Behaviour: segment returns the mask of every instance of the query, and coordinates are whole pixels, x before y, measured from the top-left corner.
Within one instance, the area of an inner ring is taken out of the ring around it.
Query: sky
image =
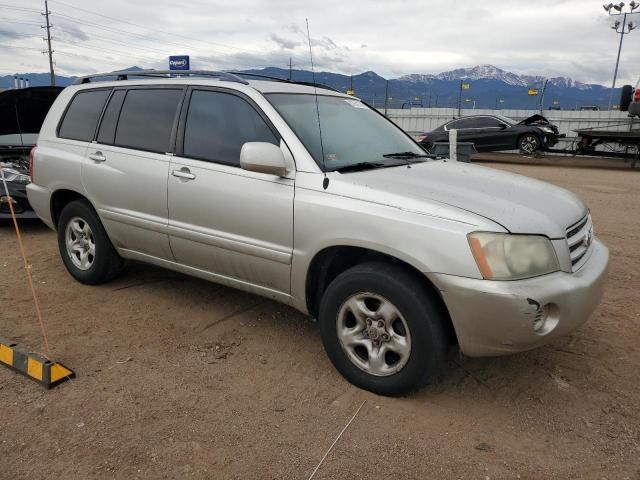
[[[309,20],[313,56],[316,69],[346,74],[356,74],[372,70],[386,78],[393,78],[412,73],[434,73],[483,64],[490,64],[515,73],[550,77],[565,76],[587,83],[611,84],[620,36],[609,27],[617,18],[610,18],[598,0],[401,0],[325,0],[318,2],[295,0],[209,0],[135,0],[49,0],[56,73],[72,75],[109,71],[134,66],[168,69],[168,54],[190,54],[192,69],[242,69],[272,66],[286,68],[291,57],[295,69],[309,69],[310,63],[305,20]],[[47,57],[41,51],[46,45],[42,38],[44,0],[0,0],[0,74],[48,71]],[[637,82],[640,72],[640,28],[625,36],[617,85]],[[633,16],[640,25],[640,14]]]

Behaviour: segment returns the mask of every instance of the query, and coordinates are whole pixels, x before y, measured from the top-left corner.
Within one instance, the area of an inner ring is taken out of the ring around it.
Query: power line
[[[40,23],[32,22],[25,22],[20,20],[22,19],[4,18],[0,18],[0,22],[5,23],[21,24],[28,25],[40,26]]]
[[[126,42],[121,41],[98,35],[92,33],[90,36],[91,40],[96,39],[106,42],[124,46],[131,47],[131,44]],[[166,55],[166,51],[152,48],[152,47],[137,45],[135,47],[136,50],[146,50],[150,52]],[[66,33],[70,35],[74,35],[74,32],[67,30],[63,28],[58,28],[59,31]]]
[[[0,4],[0,7],[13,10],[27,12],[32,12],[39,13],[40,11],[39,9],[29,8],[14,5],[6,4]]]
[[[248,49],[218,42],[214,42],[206,41],[192,37],[189,37],[181,34],[170,32],[160,32],[154,31],[154,33],[158,33],[166,35],[170,35],[173,37],[177,37],[192,41],[198,42],[208,46],[211,44],[240,51],[241,51],[263,55],[263,51]],[[66,3],[58,0],[54,0],[54,4],[59,4],[80,11],[107,19],[137,27],[147,31],[150,29],[146,26],[129,21],[113,17],[112,17]]]
[[[10,36],[10,37],[31,38],[42,38],[41,35],[25,34],[15,32],[11,31],[6,31],[0,30],[0,35]]]
[[[7,44],[0,44],[0,47],[5,48],[12,49],[16,49],[35,50],[40,51],[43,49],[34,47],[28,47],[18,46]]]

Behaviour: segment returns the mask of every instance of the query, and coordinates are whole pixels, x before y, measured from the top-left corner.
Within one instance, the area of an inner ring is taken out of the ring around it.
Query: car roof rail
[[[287,83],[314,87],[321,88],[341,93],[340,91],[334,88],[327,85],[318,83],[301,81],[296,81],[267,75],[248,72],[234,71],[228,73],[242,77],[243,76],[254,77],[258,79],[262,79],[272,81],[282,82]]]
[[[235,82],[248,85],[248,81],[233,73],[222,71],[196,70],[139,70],[135,71],[117,71],[84,76],[76,78],[72,85],[77,85],[89,83],[94,79],[99,78],[116,77],[116,81],[127,80],[131,77],[172,78],[178,76],[189,76],[212,77],[225,81]]]

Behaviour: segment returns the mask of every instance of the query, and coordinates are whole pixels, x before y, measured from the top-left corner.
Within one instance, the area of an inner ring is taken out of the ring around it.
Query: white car
[[[438,377],[450,344],[457,343],[464,354],[475,356],[497,355],[529,350],[564,335],[583,324],[599,303],[608,262],[608,249],[594,236],[590,211],[575,194],[550,184],[485,167],[429,158],[413,139],[378,112],[355,98],[319,86],[272,80],[248,80],[227,72],[150,72],[117,72],[118,80],[94,82],[87,76],[62,92],[46,117],[33,156],[28,197],[39,217],[58,233],[59,252],[68,272],[80,282],[96,285],[116,277],[126,258],[143,261],[251,292],[289,305],[318,319],[323,343],[332,363],[348,380],[361,387],[384,395],[411,391]]]

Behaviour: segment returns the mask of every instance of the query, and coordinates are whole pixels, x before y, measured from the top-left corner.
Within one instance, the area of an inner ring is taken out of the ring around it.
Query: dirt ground
[[[597,234],[611,249],[611,266],[604,300],[590,321],[570,336],[531,352],[502,358],[472,359],[452,353],[443,382],[405,398],[382,398],[351,386],[335,371],[323,352],[317,325],[294,310],[248,294],[142,264],[130,264],[116,282],[97,287],[82,286],[71,279],[59,259],[54,234],[37,222],[23,223],[23,233],[55,358],[77,370],[77,379],[49,391],[8,369],[0,368],[0,478],[107,478],[306,479],[364,399],[365,405],[314,478],[319,479],[515,479],[640,479],[640,172],[502,164],[497,167],[546,180],[577,192],[591,207]],[[24,349],[44,350],[11,224],[0,224],[0,336],[17,341]]]

